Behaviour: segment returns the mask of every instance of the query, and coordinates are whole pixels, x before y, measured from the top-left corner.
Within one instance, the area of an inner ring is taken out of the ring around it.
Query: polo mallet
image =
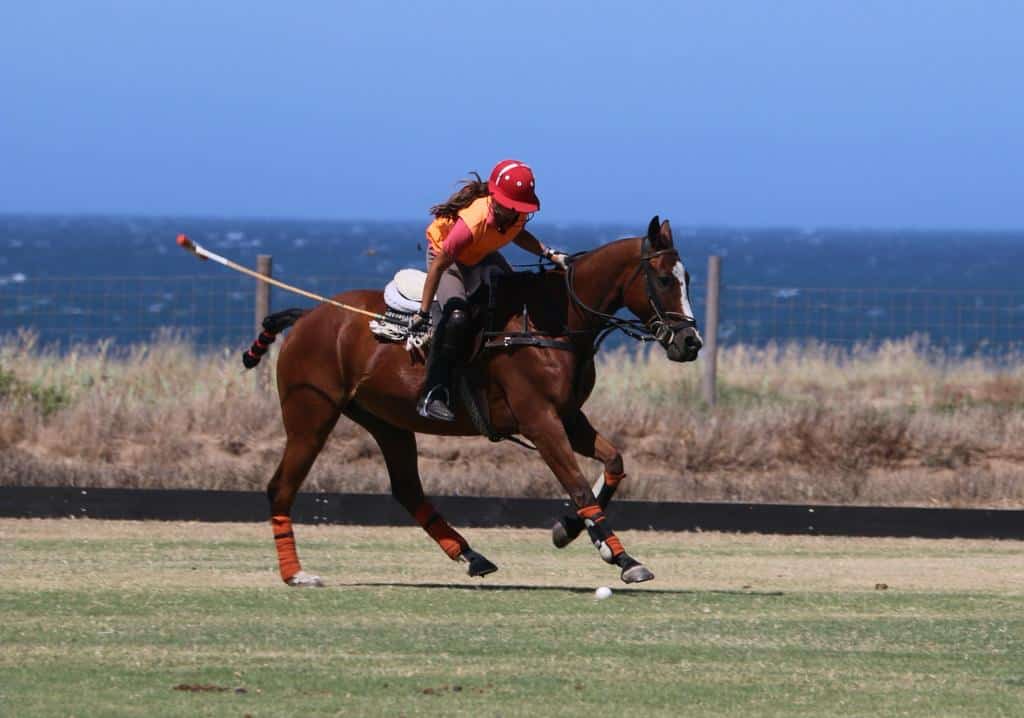
[[[342,303],[315,293],[298,288],[262,274],[210,251],[190,239],[184,234],[179,234],[176,241],[179,246],[193,254],[201,260],[211,260],[228,268],[289,292],[297,294],[321,303],[328,304],[344,310],[350,311],[380,320],[384,319],[383,315],[360,308]]]

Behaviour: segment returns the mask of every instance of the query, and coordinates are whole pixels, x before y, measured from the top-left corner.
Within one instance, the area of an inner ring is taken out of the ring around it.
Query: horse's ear
[[[655,215],[650,222],[647,231],[647,237],[654,243],[657,239],[660,227],[660,220],[658,215]]]
[[[665,247],[673,247],[673,239],[670,224],[668,220],[661,223],[659,232],[660,244]]]
[[[657,250],[670,249],[673,245],[671,230],[668,220],[661,222],[659,216],[655,215],[651,220],[648,228],[647,235],[648,239],[653,247]]]

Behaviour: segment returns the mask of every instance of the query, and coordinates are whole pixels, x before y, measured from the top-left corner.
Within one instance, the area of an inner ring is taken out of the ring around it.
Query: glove
[[[569,256],[566,253],[560,252],[550,248],[546,248],[543,256],[564,270],[568,269]]]
[[[425,331],[430,321],[428,314],[418,310],[409,320],[408,329],[410,333],[419,333]]]

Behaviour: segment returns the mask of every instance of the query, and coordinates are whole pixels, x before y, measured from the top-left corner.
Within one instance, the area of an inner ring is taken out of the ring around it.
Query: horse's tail
[[[258,365],[263,356],[275,340],[277,335],[293,325],[308,311],[300,308],[292,308],[271,314],[264,318],[262,324],[263,330],[249,348],[242,356],[242,362],[246,369],[250,369]]]

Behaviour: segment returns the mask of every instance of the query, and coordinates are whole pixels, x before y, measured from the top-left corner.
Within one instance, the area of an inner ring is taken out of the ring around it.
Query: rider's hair
[[[467,207],[478,198],[489,195],[488,184],[475,172],[471,172],[472,178],[468,178],[462,181],[459,189],[449,197],[446,202],[432,206],[429,211],[433,216],[440,218],[457,219],[459,211]]]

